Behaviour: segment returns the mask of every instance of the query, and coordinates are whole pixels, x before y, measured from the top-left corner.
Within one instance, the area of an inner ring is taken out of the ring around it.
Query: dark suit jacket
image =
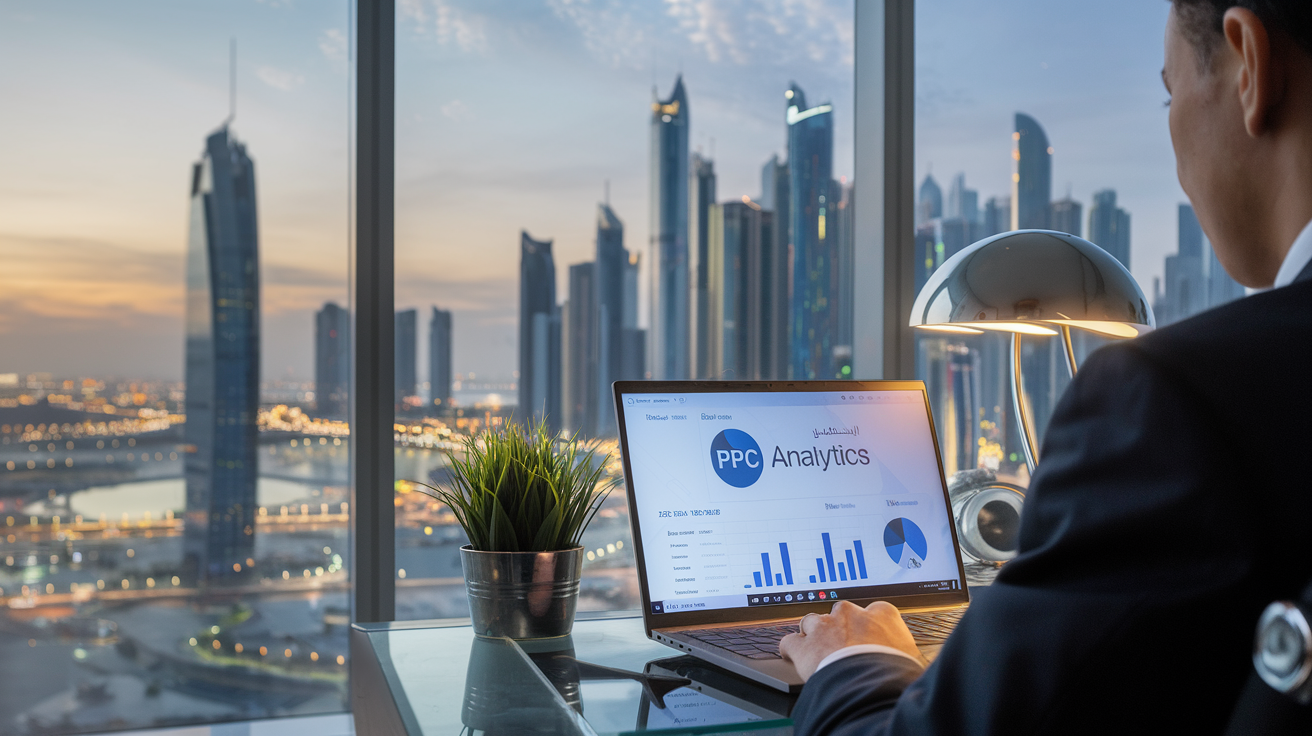
[[[793,713],[798,734],[1220,734],[1249,673],[1255,624],[1262,609],[1275,598],[1296,599],[1312,574],[1312,265],[1290,286],[1251,296],[1135,339],[1101,348],[1088,358],[1053,413],[1022,518],[1019,555],[1005,566],[992,586],[975,594],[972,606],[923,676],[906,659],[869,653],[840,660],[817,673],[806,686]]]

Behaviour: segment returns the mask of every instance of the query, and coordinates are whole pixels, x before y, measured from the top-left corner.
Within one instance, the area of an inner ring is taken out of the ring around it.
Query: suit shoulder
[[[1222,352],[1233,348],[1241,351],[1242,356],[1259,359],[1269,351],[1284,351],[1292,343],[1299,342],[1305,344],[1312,339],[1312,281],[1305,281],[1286,287],[1245,297],[1154,331],[1132,342],[1151,357],[1171,363],[1180,357],[1191,358],[1206,356],[1209,363],[1223,357]]]

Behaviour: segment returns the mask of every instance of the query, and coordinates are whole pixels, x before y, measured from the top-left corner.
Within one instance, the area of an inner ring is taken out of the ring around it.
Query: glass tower
[[[184,566],[186,574],[203,583],[237,576],[250,565],[254,554],[260,357],[259,253],[254,165],[244,146],[232,137],[226,124],[207,138],[202,159],[193,166],[186,278],[186,422],[184,431],[186,503]]]
[[[394,352],[395,402],[398,406],[402,405],[406,398],[417,394],[417,309],[396,311],[394,326]]]
[[[1052,149],[1042,128],[1031,116],[1016,112],[1015,122],[1013,158],[1015,166],[1012,178],[1012,218],[1011,229],[1049,229],[1051,190]]]
[[[542,422],[554,431],[561,428],[561,357],[560,353],[561,335],[560,315],[556,299],[556,277],[551,240],[537,241],[525,231],[521,231],[521,250],[519,332],[518,420]]]
[[[595,317],[597,362],[595,384],[592,388],[596,409],[596,433],[601,436],[616,435],[615,419],[611,404],[611,383],[622,378],[622,365],[624,349],[624,329],[625,273],[629,258],[623,242],[624,225],[607,203],[598,206],[596,240],[595,302],[597,313]]]
[[[798,379],[842,378],[835,366],[833,350],[839,319],[835,298],[839,291],[836,242],[829,232],[837,197],[830,201],[833,153],[833,112],[830,104],[807,107],[803,91],[794,83],[786,93],[787,112],[790,219],[793,279],[790,315],[790,377]]]
[[[1107,189],[1095,193],[1093,197],[1094,203],[1089,212],[1089,240],[1100,246],[1118,260],[1128,269],[1130,268],[1130,216],[1127,211],[1117,206],[1117,198],[1115,190]],[[1193,257],[1201,255],[1201,250],[1187,254]]]
[[[333,302],[328,302],[315,316],[315,390],[316,410],[320,416],[335,419],[345,419],[347,415],[347,403],[349,396],[350,332],[349,312]]]
[[[650,349],[649,354],[652,378],[660,380],[686,379],[690,377],[689,251],[689,112],[685,90],[680,75],[669,98],[662,101],[657,95],[652,105],[651,130],[651,243],[649,264],[651,279]]]
[[[429,338],[429,364],[430,394],[432,403],[436,405],[446,405],[452,397],[452,313],[448,310],[441,310],[434,306],[431,314]]]

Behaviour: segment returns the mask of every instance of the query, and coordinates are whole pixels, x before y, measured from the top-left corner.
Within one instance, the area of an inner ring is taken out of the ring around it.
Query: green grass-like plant
[[[451,479],[450,488],[439,488],[418,482],[419,490],[449,507],[463,528],[473,550],[497,552],[535,552],[567,550],[580,546],[581,536],[618,480],[601,480],[610,456],[596,461],[597,442],[582,442],[576,437],[565,440],[541,424],[527,426],[511,422],[500,429],[464,439],[461,453],[449,453]]]

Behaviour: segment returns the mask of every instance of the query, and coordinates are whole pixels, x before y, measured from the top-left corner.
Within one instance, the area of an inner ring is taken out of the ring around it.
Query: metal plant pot
[[[552,552],[479,552],[466,544],[460,551],[474,632],[478,635],[516,639],[533,639],[567,636],[571,631],[577,607],[584,551],[582,547]]]

